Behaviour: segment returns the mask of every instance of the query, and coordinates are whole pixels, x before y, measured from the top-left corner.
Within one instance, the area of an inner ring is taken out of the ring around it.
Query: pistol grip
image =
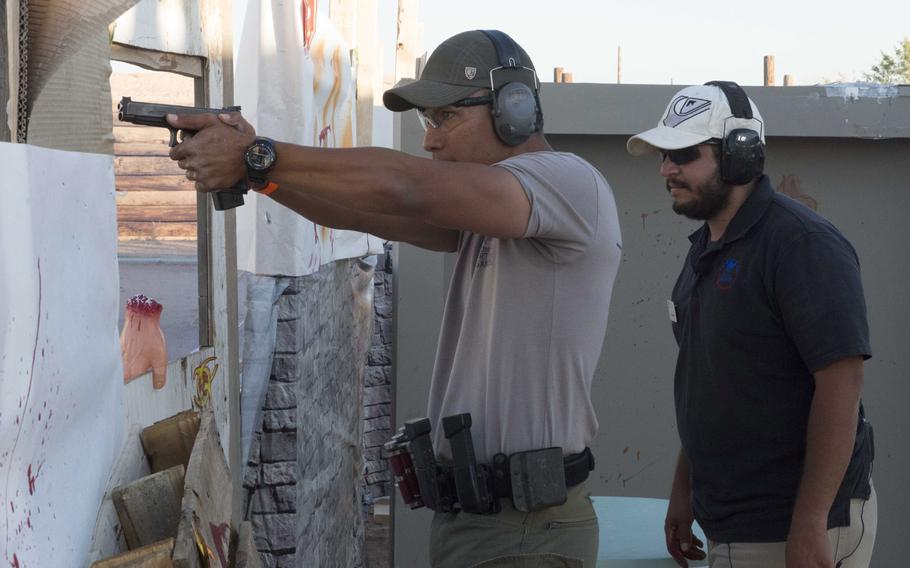
[[[179,129],[172,127],[168,127],[170,134],[169,147],[173,147],[177,145],[177,134]]]
[[[247,185],[243,182],[237,182],[232,188],[218,191],[211,193],[215,210],[220,211],[225,211],[240,206],[244,204],[244,196],[247,192]]]

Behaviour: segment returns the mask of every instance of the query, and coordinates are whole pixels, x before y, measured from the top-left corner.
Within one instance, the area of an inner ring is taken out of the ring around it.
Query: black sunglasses
[[[720,142],[712,141],[679,149],[671,150],[660,150],[661,163],[669,158],[675,165],[684,165],[696,160],[701,156],[699,147],[703,145],[716,145]]]

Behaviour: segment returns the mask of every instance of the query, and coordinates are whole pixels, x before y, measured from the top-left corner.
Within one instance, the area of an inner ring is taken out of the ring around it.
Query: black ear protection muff
[[[518,46],[507,34],[497,30],[481,30],[493,43],[500,65],[490,70],[490,82],[493,93],[492,115],[497,136],[506,145],[515,146],[524,142],[534,133],[542,129],[542,115],[539,102],[539,85],[536,73],[533,69],[524,65]]]
[[[764,147],[761,137],[761,130],[763,126],[760,120],[754,117],[748,97],[742,88],[734,82],[728,81],[712,81],[705,84],[719,87],[725,95],[731,109],[734,118],[755,120],[759,126],[759,131],[748,128],[737,128],[729,131],[725,130],[721,145],[720,173],[723,182],[730,185],[743,185],[762,175],[765,157]]]

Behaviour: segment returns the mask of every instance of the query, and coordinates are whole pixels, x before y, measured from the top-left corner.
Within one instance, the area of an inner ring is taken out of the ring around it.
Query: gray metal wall
[[[910,552],[910,541],[901,536],[910,508],[908,437],[910,430],[910,383],[902,375],[910,365],[905,327],[910,315],[910,299],[906,293],[910,265],[905,247],[910,238],[910,226],[905,221],[910,210],[910,114],[910,96],[889,99],[825,99],[822,89],[749,89],[769,124],[767,171],[776,185],[783,175],[797,175],[803,193],[816,200],[819,213],[832,220],[856,247],[862,264],[874,355],[866,365],[865,408],[875,427],[877,451],[874,480],[879,496],[879,527],[873,566],[902,566]],[[615,189],[625,245],[623,260],[614,293],[604,349],[592,392],[601,427],[593,448],[599,462],[590,488],[597,494],[667,498],[678,445],[672,399],[672,377],[676,351],[665,304],[687,249],[687,235],[698,226],[672,213],[655,158],[631,158],[624,147],[628,134],[653,126],[676,86],[583,86],[562,90],[552,87],[544,91],[544,106],[548,111],[548,137],[555,148],[578,153],[600,169]],[[444,256],[401,245],[398,262],[396,424],[424,412],[450,261]],[[425,566],[429,512],[406,510],[398,499],[394,517],[396,566]],[[402,123],[401,149],[417,152],[422,134],[408,115]],[[585,108],[598,110],[592,121],[583,121]],[[891,139],[860,139],[855,136],[905,136]]]

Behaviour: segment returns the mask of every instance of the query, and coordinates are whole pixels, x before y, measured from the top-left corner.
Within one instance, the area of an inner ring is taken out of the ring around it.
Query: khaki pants
[[[829,529],[828,535],[836,565],[841,568],[867,568],[870,564],[877,528],[877,497],[873,486],[869,500],[852,499],[850,505],[850,526]],[[710,542],[709,547],[709,568],[783,568],[785,563],[786,542],[766,543],[718,543]]]
[[[568,490],[566,504],[534,512],[526,513],[515,510],[510,499],[501,499],[502,512],[491,515],[480,515],[461,512],[435,513],[432,523],[430,542],[431,565],[437,568],[596,568],[599,530],[597,518],[584,483]]]

